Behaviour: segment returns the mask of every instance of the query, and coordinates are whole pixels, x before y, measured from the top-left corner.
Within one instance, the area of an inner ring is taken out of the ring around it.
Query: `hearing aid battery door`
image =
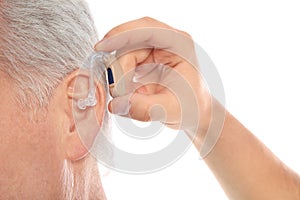
[[[107,67],[107,74],[109,86],[110,95],[113,97],[116,97],[126,95],[126,89],[125,80],[123,76],[123,71],[118,61],[116,59],[111,65]]]

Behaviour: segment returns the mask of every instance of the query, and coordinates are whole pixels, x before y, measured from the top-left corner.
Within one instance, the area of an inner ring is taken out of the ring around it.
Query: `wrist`
[[[194,145],[200,154],[202,158],[208,155],[211,150],[213,149],[219,138],[221,134],[225,120],[226,110],[223,105],[218,102],[214,97],[210,97],[210,101],[205,102],[200,109],[200,115],[198,119],[198,127],[194,129],[186,130],[185,131],[192,141]]]

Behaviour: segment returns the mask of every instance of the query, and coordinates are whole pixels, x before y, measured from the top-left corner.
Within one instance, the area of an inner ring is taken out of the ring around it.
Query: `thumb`
[[[167,94],[161,94],[147,95],[139,93],[134,93],[128,95],[114,98],[109,104],[109,109],[111,113],[141,121],[158,121],[165,122],[167,119],[168,109],[172,104],[170,100],[170,96]]]

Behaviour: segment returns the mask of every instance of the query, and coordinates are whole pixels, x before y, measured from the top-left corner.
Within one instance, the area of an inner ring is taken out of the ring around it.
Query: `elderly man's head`
[[[96,90],[97,106],[81,110],[74,106],[78,99],[87,97],[89,85],[89,74],[78,70],[86,58],[93,50],[97,37],[93,22],[84,2],[77,0],[1,0],[0,5],[0,94],[1,101],[0,110],[0,199],[104,199],[96,162],[88,153],[88,149],[92,142],[99,127],[106,123],[106,92],[104,75],[100,75],[100,80],[95,82]],[[83,134],[87,139],[87,146],[81,139]]]

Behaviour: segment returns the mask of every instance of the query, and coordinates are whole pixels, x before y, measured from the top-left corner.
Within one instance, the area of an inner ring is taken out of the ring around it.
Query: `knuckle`
[[[192,36],[188,33],[185,31],[181,30],[177,30],[178,32],[182,34],[191,39],[192,39]]]
[[[158,21],[153,18],[148,16],[145,16],[141,18],[142,21],[149,22],[155,22]]]
[[[176,29],[172,27],[171,27],[168,25],[153,18],[148,16],[145,16],[139,19],[142,21],[143,21],[144,24],[149,24],[156,25],[167,28],[172,29],[189,38],[192,39],[192,36],[188,33],[182,30]]]

